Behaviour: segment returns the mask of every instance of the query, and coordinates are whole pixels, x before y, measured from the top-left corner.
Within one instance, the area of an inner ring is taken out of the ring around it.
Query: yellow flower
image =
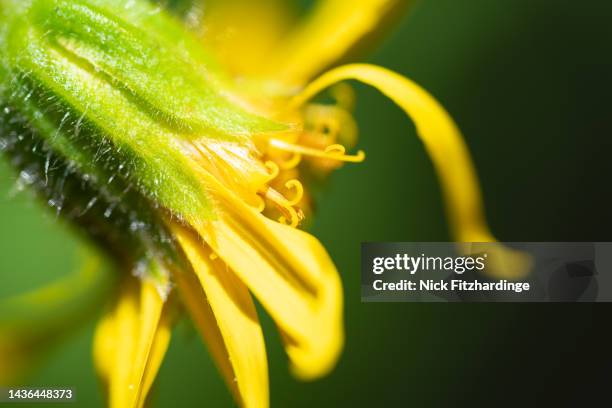
[[[104,135],[95,146],[123,159],[101,169],[87,157],[89,150],[71,139],[48,139],[52,153],[70,159],[67,174],[79,181],[87,175],[87,188],[103,191],[108,204],[101,217],[86,218],[86,231],[103,240],[125,273],[110,311],[100,322],[95,335],[94,358],[112,407],[143,407],[169,342],[174,317],[181,304],[191,315],[237,402],[243,407],[266,407],[269,403],[267,361],[263,335],[251,295],[255,296],[278,326],[294,374],[303,380],[316,379],[333,369],[344,344],[342,287],[336,268],[320,242],[297,227],[313,213],[304,175],[322,177],[346,162],[362,162],[364,153],[347,154],[356,142],[356,126],[351,114],[353,96],[350,89],[337,83],[354,79],[377,88],[411,116],[442,184],[452,230],[457,241],[486,242],[494,240],[484,220],[481,198],[474,170],[461,134],[446,111],[416,83],[383,68],[365,64],[335,65],[353,56],[361,40],[377,35],[410,2],[394,0],[321,0],[303,22],[297,23],[280,1],[211,1],[204,10],[197,3],[176,11],[196,33],[184,34],[164,13],[137,0],[132,7],[113,0],[81,0],[73,4],[55,0],[55,10],[36,0],[28,17],[47,30],[52,41],[20,27],[0,34],[7,40],[6,55],[13,55],[15,49],[26,50],[17,57],[7,57],[3,69],[12,73],[15,65],[29,74],[17,76],[26,90],[32,77],[44,84],[47,92],[57,93],[68,107],[59,110],[59,130],[74,111],[83,116],[74,123],[78,138],[83,117]],[[526,264],[528,260],[500,246],[495,270],[503,274],[507,262]],[[111,189],[116,175],[136,191],[132,197]],[[88,214],[97,201],[67,201],[63,204]],[[25,335],[9,337],[0,353],[19,350]],[[336,103],[328,105],[312,102],[313,97],[329,87]],[[115,212],[128,218],[129,223],[109,226],[99,222]],[[99,24],[105,41],[125,41],[116,50],[86,28]],[[45,194],[48,165],[40,165],[40,190]],[[42,43],[30,52],[17,36]],[[30,105],[19,100],[15,103],[26,116]],[[32,121],[41,135],[48,123]],[[0,373],[14,369],[18,362],[0,368]],[[148,221],[131,218],[133,210]],[[214,58],[198,54],[210,49]],[[132,168],[123,176],[124,165]]]

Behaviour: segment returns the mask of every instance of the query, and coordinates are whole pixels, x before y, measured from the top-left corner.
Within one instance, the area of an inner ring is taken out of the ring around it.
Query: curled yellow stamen
[[[283,161],[279,161],[278,164],[283,170],[289,170],[296,167],[300,162],[302,158],[302,155],[298,153],[293,153],[290,159]]]
[[[290,143],[277,139],[270,139],[269,142],[270,146],[277,149],[309,156],[326,159],[357,163],[362,162],[365,158],[365,153],[360,150],[354,155],[346,155],[344,146],[334,144],[324,150],[320,150]]]
[[[267,181],[268,182],[269,182],[275,179],[278,175],[280,171],[279,166],[273,161],[268,160],[264,163],[265,167],[269,169],[270,171],[269,177]]]
[[[301,210],[297,210],[292,206],[291,202],[287,200],[284,196],[277,191],[272,188],[268,188],[265,193],[265,197],[277,206],[283,215],[277,220],[281,223],[289,225],[296,228],[300,221],[304,218],[304,214]]]
[[[266,206],[265,201],[261,196],[257,195],[256,197],[257,203],[258,204],[253,207],[260,213],[264,211]]]
[[[286,188],[292,190],[290,189],[295,189],[296,193],[293,199],[287,201],[288,205],[294,206],[298,204],[302,199],[304,194],[304,189],[302,183],[295,179],[293,179],[286,182],[285,185]]]

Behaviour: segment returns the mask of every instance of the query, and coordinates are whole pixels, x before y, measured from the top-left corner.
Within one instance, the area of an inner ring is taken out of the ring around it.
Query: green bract
[[[232,103],[223,92],[223,75],[198,41],[171,17],[145,2],[126,2],[115,0],[44,0],[22,1],[13,0],[0,4],[0,148],[8,152],[14,165],[21,171],[21,181],[33,185],[46,196],[48,202],[64,215],[75,218],[108,244],[167,238],[156,220],[159,207],[169,210],[173,216],[205,219],[214,215],[203,184],[197,177],[179,146],[181,140],[221,139],[241,144],[250,144],[250,135],[287,130],[285,126],[250,113]]]

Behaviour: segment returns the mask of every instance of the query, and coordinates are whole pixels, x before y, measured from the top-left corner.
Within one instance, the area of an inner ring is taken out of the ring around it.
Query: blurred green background
[[[611,368],[609,305],[360,304],[360,241],[436,241],[449,239],[438,186],[431,165],[408,119],[394,106],[374,90],[355,85],[358,95],[357,116],[361,131],[360,145],[368,154],[365,164],[347,166],[333,175],[318,207],[313,231],[327,247],[342,274],[345,289],[347,345],[336,371],[324,379],[313,383],[299,383],[290,377],[277,333],[270,319],[262,314],[270,362],[272,407],[435,406],[563,401],[572,405],[604,391],[604,376]],[[518,0],[421,0],[386,41],[368,60],[399,72],[417,81],[441,101],[463,129],[482,182],[488,215],[495,235],[505,241],[611,241],[612,222],[610,210],[612,164],[610,158],[612,74],[612,3],[604,1]],[[15,193],[14,176],[4,161],[0,167],[0,297],[39,286],[74,270],[77,240],[44,208],[25,193]],[[232,407],[232,400],[197,334],[186,320],[177,327],[152,397],[158,406]],[[28,382],[33,386],[70,386],[76,389],[78,401],[70,406],[87,407],[102,405],[91,361],[92,323],[71,336],[44,361]]]

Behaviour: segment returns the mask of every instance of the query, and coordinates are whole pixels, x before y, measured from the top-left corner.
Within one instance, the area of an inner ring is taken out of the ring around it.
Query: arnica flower
[[[485,222],[475,173],[459,131],[445,110],[425,91],[410,80],[383,68],[362,64],[333,67],[355,55],[361,41],[374,39],[410,2],[391,0],[320,0],[303,22],[294,22],[281,1],[226,0],[205,2],[175,1],[162,5],[141,0],[3,0],[0,6],[0,146],[18,172],[21,183],[34,189],[57,214],[74,224],[100,254],[87,261],[82,275],[3,303],[3,316],[18,316],[0,321],[0,382],[8,382],[32,361],[36,346],[60,337],[65,328],[56,316],[47,322],[38,313],[66,309],[67,319],[76,319],[108,281],[97,274],[105,262],[120,273],[105,297],[112,304],[95,331],[94,358],[110,407],[141,407],[145,402],[170,340],[172,326],[181,312],[189,313],[240,407],[266,407],[269,403],[267,361],[264,340],[252,296],[256,298],[278,326],[293,374],[305,381],[323,376],[333,368],[343,348],[343,299],[340,279],[332,260],[317,239],[300,229],[312,215],[311,185],[345,163],[361,163],[365,153],[354,150],[357,130],[351,111],[354,96],[342,80],[357,80],[377,88],[410,115],[440,178],[455,239],[464,242],[494,241]],[[527,260],[500,245],[492,263],[501,275],[507,263],[526,264]],[[315,103],[312,98],[329,88],[333,103]],[[46,324],[33,325],[35,317]]]

